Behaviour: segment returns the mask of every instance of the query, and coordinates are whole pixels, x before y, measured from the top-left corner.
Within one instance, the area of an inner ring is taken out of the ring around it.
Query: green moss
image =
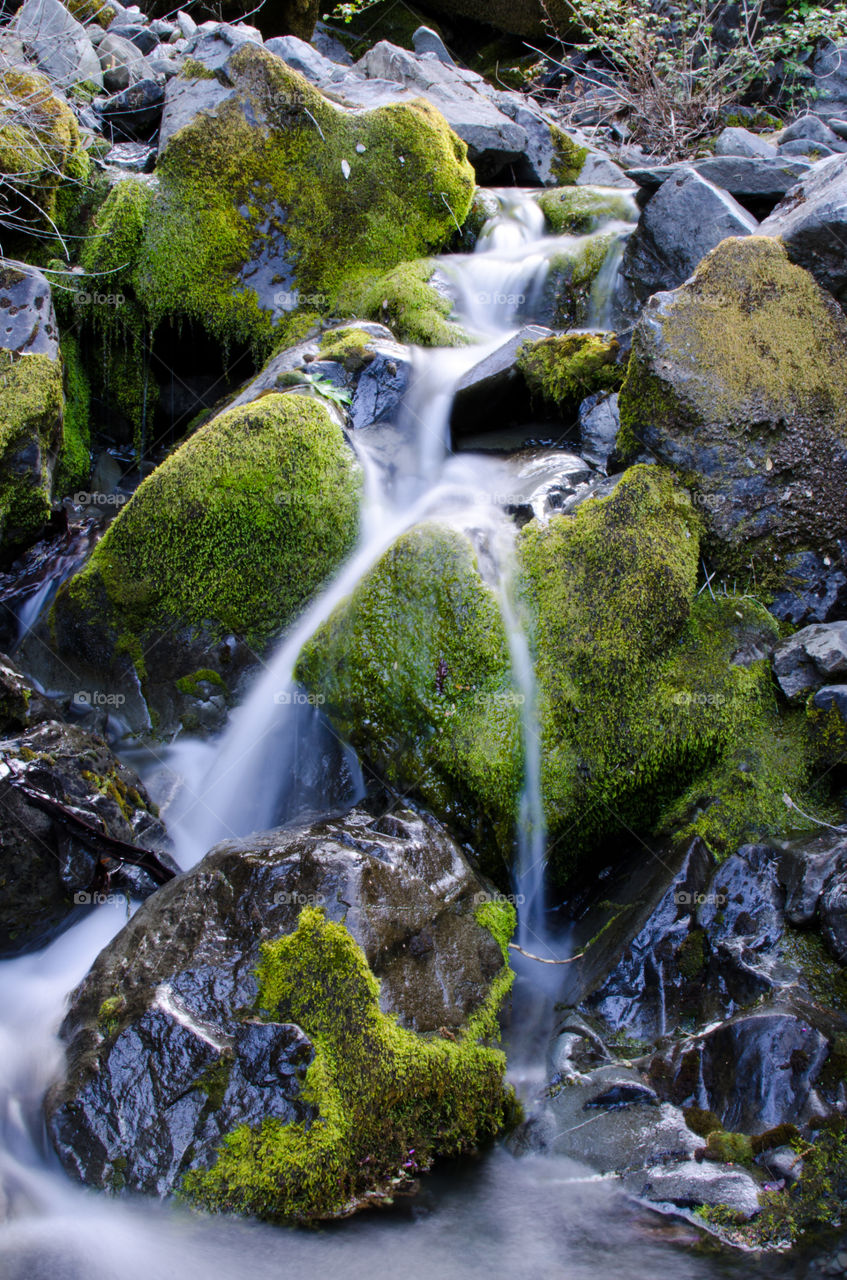
[[[335,329],[323,335],[320,344],[321,355],[323,359],[340,363],[350,372],[357,372],[374,359],[374,353],[369,349],[374,340],[373,336],[360,328],[351,326],[343,329]]]
[[[517,364],[533,394],[564,408],[574,408],[583,399],[594,392],[619,389],[624,371],[617,363],[619,346],[614,336],[594,333],[580,333],[548,338],[523,344],[517,354]]]
[[[704,1158],[721,1163],[730,1163],[746,1165],[752,1164],[753,1155],[751,1141],[747,1135],[719,1130],[711,1132],[707,1138]]]
[[[82,268],[92,278],[83,282],[85,287],[107,295],[114,295],[131,290],[132,273],[141,248],[153,194],[152,187],[144,180],[127,178],[116,183],[94,218],[91,232],[82,249],[80,259]],[[107,309],[102,315],[110,315]]]
[[[125,998],[120,995],[105,998],[98,1011],[97,1023],[104,1036],[110,1037],[116,1033],[119,1028],[121,1015],[127,1007]]]
[[[423,101],[395,104],[364,112],[341,112],[279,59],[252,43],[236,51],[230,63],[236,92],[211,115],[202,113],[170,139],[157,167],[158,185],[136,274],[136,291],[154,322],[168,316],[192,318],[224,341],[248,341],[267,351],[273,338],[286,337],[288,320],[275,330],[271,312],[262,309],[242,269],[269,245],[280,261],[280,289],[292,292],[292,273],[302,308],[329,313],[350,277],[386,270],[442,246],[468,213],[475,183],[465,147],[437,111]]]
[[[573,245],[552,258],[543,296],[544,307],[551,317],[551,323],[558,329],[585,328],[589,319],[593,286],[609,252],[618,239],[617,233],[601,231],[577,240]]]
[[[481,904],[475,911],[475,917],[478,923],[489,931],[501,947],[505,964],[508,964],[509,957],[508,953],[509,943],[515,931],[517,920],[515,908],[511,903],[498,899],[492,899]]]
[[[306,1074],[303,1096],[318,1113],[310,1123],[285,1124],[269,1119],[258,1130],[242,1126],[228,1136],[212,1169],[188,1173],[184,1187],[186,1195],[211,1209],[247,1212],[274,1219],[307,1221],[341,1215],[361,1203],[387,1199],[437,1157],[462,1155],[494,1137],[506,1118],[510,1102],[504,1083],[505,1055],[484,1043],[498,1037],[497,1012],[512,978],[505,965],[486,999],[455,1041],[423,1037],[402,1028],[379,1008],[379,987],[364,956],[343,925],[326,921],[323,912],[310,907],[301,912],[296,932],[262,947],[257,1007],[265,1018],[298,1024],[314,1043],[315,1057]]]
[[[788,1123],[783,1123],[751,1138],[751,1147],[754,1157],[766,1151],[793,1144],[800,1138],[800,1132],[794,1124]]]
[[[115,10],[110,5],[102,3],[102,0],[68,0],[66,6],[70,13],[83,25],[94,22],[104,29],[107,29],[115,17]]]
[[[87,565],[58,594],[53,616],[57,642],[101,656],[105,637],[113,653],[125,651],[136,661],[143,647],[139,638],[158,628],[175,624],[206,629],[213,637],[235,632],[260,644],[292,618],[350,550],[358,533],[359,473],[341,430],[317,401],[299,396],[270,394],[249,405],[225,413],[198,431],[146,479],[100,541]]]
[[[556,126],[551,126],[551,133],[554,150],[554,160],[552,166],[552,175],[560,185],[565,186],[573,185],[581,172],[588,154],[588,149],[577,144],[562,130]]]
[[[780,943],[781,954],[787,962],[799,970],[803,984],[813,998],[828,1008],[847,1013],[847,971],[831,955],[826,948],[819,933],[786,929]]]
[[[712,1133],[722,1131],[724,1127],[715,1113],[709,1110],[696,1107],[688,1107],[683,1109],[683,1113],[687,1127],[693,1132],[699,1136],[706,1138]]]
[[[637,216],[637,208],[629,195],[617,191],[601,190],[586,186],[572,187],[545,190],[538,196],[538,202],[545,215],[549,228],[556,234],[572,234],[585,235],[596,231],[610,221],[633,222]]]
[[[222,1105],[229,1084],[232,1068],[232,1059],[223,1056],[219,1061],[205,1071],[194,1084],[206,1095],[211,1111],[218,1111]]]
[[[14,548],[36,533],[50,516],[51,479],[47,460],[60,443],[63,406],[62,373],[60,362],[45,355],[23,355],[15,359],[8,350],[0,350],[0,540],[5,551]],[[40,467],[36,470],[20,468],[18,458],[23,451],[29,452],[34,444],[40,453]],[[0,282],[14,270],[6,265],[0,272]]]
[[[82,148],[76,117],[66,102],[54,94],[48,78],[36,72],[6,65],[0,69],[0,99],[4,108],[0,128],[0,172],[5,173],[8,186],[21,192],[24,198],[25,218],[31,218],[34,209],[45,213],[44,227],[49,228],[49,221],[56,213],[57,194],[64,180],[77,181],[87,168],[87,158]]]
[[[402,535],[305,646],[296,666],[297,679],[325,699],[324,708],[342,734],[373,763],[391,785],[418,795],[435,813],[465,832],[501,877],[510,858],[522,773],[522,752],[517,699],[512,685],[507,641],[496,597],[480,578],[472,545],[463,534],[436,524],[422,524]]]
[[[194,58],[189,56],[184,59],[180,68],[179,75],[182,79],[201,80],[215,80],[217,78],[214,72],[209,70],[203,63]]]
[[[688,981],[692,981],[702,974],[706,964],[706,935],[702,929],[696,929],[688,934],[676,953],[676,960],[681,976]]]
[[[436,265],[430,259],[404,263],[382,276],[367,275],[351,280],[339,296],[339,309],[387,324],[400,340],[418,345],[443,347],[463,345],[469,340],[460,327],[449,321],[453,303],[429,283]]]
[[[779,635],[775,623],[761,606],[748,599],[695,596],[700,524],[687,495],[660,467],[636,467],[627,472],[608,499],[587,501],[573,517],[554,517],[545,528],[532,523],[521,534],[518,546],[529,610],[535,621],[536,670],[539,687],[545,809],[560,874],[599,839],[624,829],[648,832],[669,828],[668,805],[712,770],[741,770],[737,754],[755,739],[770,751],[775,770],[763,780],[753,776],[732,823],[724,816],[720,832],[782,820],[781,790],[797,781],[797,740],[789,731],[779,742],[780,722],[766,660],[734,666],[733,655],[753,638],[764,653]],[[676,813],[676,822],[691,821],[690,802]],[[702,792],[711,797],[711,782]]]
[[[205,684],[209,684],[226,693],[226,685],[219,673],[211,669],[201,669],[189,675],[182,677],[175,682],[177,690],[184,695],[200,698],[208,696],[202,686]]]
[[[61,449],[54,474],[53,491],[58,496],[64,496],[87,481],[91,469],[90,448],[90,387],[75,339],[66,333],[61,340],[65,403]]]

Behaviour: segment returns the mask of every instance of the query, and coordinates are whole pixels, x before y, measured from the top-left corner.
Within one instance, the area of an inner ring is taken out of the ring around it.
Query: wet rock
[[[819,905],[821,932],[828,947],[840,964],[847,965],[847,851],[842,847],[833,860],[833,864],[823,885]]]
[[[599,392],[587,397],[580,405],[578,419],[581,456],[605,474],[614,468],[616,441],[620,426],[620,418],[618,406],[618,393]]]
[[[144,173],[151,172],[155,163],[156,149],[143,143],[125,142],[116,144],[105,154],[104,161],[107,165],[113,165],[131,172]]]
[[[824,885],[833,869],[847,854],[847,841],[839,835],[828,833],[813,839],[795,842],[783,848],[780,855],[780,879],[786,890],[785,915],[792,924],[803,927],[810,925],[815,919]]]
[[[15,15],[11,30],[33,54],[38,65],[53,81],[65,88],[87,83],[96,87],[102,87],[103,79],[99,60],[85,29],[58,0],[26,0]]]
[[[834,555],[847,532],[841,495],[847,479],[847,442],[840,388],[847,372],[847,323],[838,307],[807,273],[790,263],[784,249],[775,240],[752,236],[727,240],[705,259],[692,278],[676,291],[653,296],[635,330],[629,372],[620,395],[622,430],[618,443],[625,453],[640,442],[656,459],[682,472],[702,495],[701,503],[721,567],[741,575],[751,562],[775,585],[785,590],[784,561],[801,549]],[[720,323],[713,323],[719,298]]]
[[[672,1204],[682,1208],[695,1208],[699,1206],[726,1206],[741,1219],[748,1220],[759,1212],[758,1186],[750,1175],[738,1169],[716,1169],[715,1165],[688,1161],[654,1166],[626,1179],[627,1188],[642,1198],[657,1203]]]
[[[715,156],[734,156],[757,157],[773,159],[778,155],[777,147],[766,139],[742,127],[726,127],[715,140]]]
[[[782,576],[782,586],[774,594],[770,609],[774,616],[795,626],[827,621],[844,615],[847,610],[847,565],[844,554],[844,543],[839,539],[836,549],[821,555],[812,551],[801,551],[787,558]]]
[[[847,675],[847,621],[805,627],[778,645],[774,651],[772,661],[774,672],[783,694],[792,702],[804,701],[809,692],[817,689],[840,675]]]
[[[776,202],[810,172],[812,166],[802,160],[786,158],[772,159],[729,155],[627,170],[627,178],[648,191],[657,190],[665,181],[678,175],[682,169],[691,168],[714,186],[724,189],[738,200],[745,201]]]
[[[192,1188],[210,1187],[225,1135],[236,1132],[242,1144],[261,1129],[268,1159],[285,1150],[286,1126],[304,1123],[308,1171],[329,1159],[340,1161],[345,1190],[327,1192],[310,1176],[302,1186],[292,1166],[274,1201],[260,1200],[248,1181],[242,1183],[236,1203],[262,1212],[309,1218],[349,1211],[364,1195],[378,1199],[387,1193],[386,1154],[373,1144],[383,1120],[397,1122],[388,1137],[393,1177],[411,1146],[421,1168],[440,1150],[436,1131],[415,1109],[433,1102],[427,1063],[452,1057],[461,1030],[503,980],[503,951],[474,913],[489,895],[445,832],[429,819],[402,810],[380,821],[355,811],[342,819],[267,833],[217,847],[197,866],[146,903],[101,955],[74,994],[61,1032],[67,1046],[67,1076],[46,1101],[50,1134],[66,1168],[84,1181],[116,1191],[126,1187],[164,1195],[182,1188],[189,1169],[198,1172]],[[382,1086],[367,1043],[356,1061],[344,1058],[355,1051],[363,1007],[373,1036],[393,1025],[392,1039],[377,1042],[376,1052],[389,1058],[401,1043],[414,1092],[404,1097],[402,1118]],[[465,1139],[484,1130],[483,1094],[493,1117],[503,1105],[502,1061],[481,1047],[468,1058],[487,1078],[481,1091],[458,1064],[454,1088],[469,1088],[473,1099]],[[335,1091],[331,1117],[319,1078],[304,1095],[305,1072],[317,1056]],[[298,946],[310,958],[289,994],[272,995],[270,985],[301,961]],[[320,985],[320,1001],[300,998],[313,981]],[[370,1100],[370,1115],[359,1114],[356,1090]],[[428,946],[414,945],[426,933]]]
[[[847,157],[833,157],[817,166],[793,188],[760,227],[761,234],[781,238],[792,261],[808,270],[843,306],[847,305],[847,274],[840,240],[847,235]]]
[[[81,826],[68,825],[29,798],[26,791],[15,785],[15,778],[68,808],[97,831],[132,844],[160,850],[160,859],[174,868],[164,849],[167,836],[137,775],[116,759],[103,740],[74,726],[47,719],[0,741],[4,761],[0,774],[0,796],[5,816],[0,838],[0,877],[4,886],[0,910],[0,954],[12,955],[42,946],[68,924],[74,911],[93,904],[113,893],[144,897],[156,888],[155,882],[142,869],[107,859],[110,871]],[[30,696],[27,719],[38,720],[44,713],[44,706]]]
[[[574,510],[577,503],[597,490],[598,479],[581,456],[563,451],[540,448],[530,448],[511,453],[508,460],[509,478],[497,500],[521,527],[533,518],[543,522],[555,514]],[[479,439],[469,442],[474,449],[479,447]],[[497,448],[497,435],[492,444]]]
[[[92,105],[105,124],[109,126],[115,135],[133,141],[147,141],[156,131],[160,122],[165,99],[163,86],[155,78],[145,78],[123,91],[107,99],[95,99]]]
[[[505,426],[515,416],[529,416],[529,392],[518,365],[518,352],[527,343],[551,336],[551,330],[537,325],[527,325],[462,375],[456,387],[451,422],[454,439],[477,432],[481,424],[490,425],[492,413],[496,412]]]
[[[635,310],[639,309],[653,293],[678,287],[687,279],[706,254],[728,237],[752,235],[759,224],[730,194],[701,177],[693,168],[683,168],[667,179],[648,202],[641,215],[638,225],[626,244],[621,269]]]

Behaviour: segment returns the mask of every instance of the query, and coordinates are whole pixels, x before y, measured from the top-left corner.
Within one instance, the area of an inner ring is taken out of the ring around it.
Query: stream
[[[666,1218],[628,1199],[593,1171],[560,1156],[514,1155],[502,1144],[477,1161],[429,1175],[415,1201],[313,1231],[285,1230],[235,1219],[205,1217],[143,1198],[114,1200],[71,1184],[48,1147],[40,1103],[62,1060],[56,1034],[68,993],[126,920],[126,909],[109,904],[86,916],[42,951],[3,962],[0,1038],[0,1213],[0,1276],[9,1280],[225,1280],[342,1275],[348,1280],[403,1274],[432,1277],[490,1277],[652,1280],[663,1272],[684,1280],[760,1274],[749,1255],[691,1251],[698,1232],[679,1218]],[[293,681],[294,664],[304,643],[401,532],[422,519],[449,521],[469,533],[478,549],[481,569],[497,592],[509,638],[517,699],[521,705],[526,767],[514,888],[519,914],[518,940],[527,950],[563,959],[568,942],[548,927],[544,890],[544,830],[534,684],[529,644],[510,585],[514,526],[498,499],[516,486],[509,458],[451,451],[449,418],[459,378],[524,324],[531,322],[552,259],[578,239],[545,235],[543,214],[528,192],[494,192],[498,205],[472,255],[453,255],[442,263],[455,291],[457,317],[478,341],[470,347],[415,352],[411,388],[395,426],[404,444],[388,467],[378,433],[356,433],[353,440],[367,478],[360,542],[348,563],[305,612],[257,674],[222,735],[212,740],[181,739],[160,749],[127,741],[116,746],[161,802],[180,865],[187,870],[218,841],[287,822],[303,813],[347,808],[363,796],[367,782],[352,750],[336,742],[323,717]],[[559,970],[520,959],[511,1020],[504,1037],[512,1079],[527,1104],[546,1076],[545,1055]],[[620,234],[591,298],[590,327],[603,325],[627,225],[611,224]],[[35,622],[35,605],[20,613],[22,632]],[[337,776],[329,780],[315,763],[330,757]],[[46,586],[36,601],[46,603],[58,582]]]

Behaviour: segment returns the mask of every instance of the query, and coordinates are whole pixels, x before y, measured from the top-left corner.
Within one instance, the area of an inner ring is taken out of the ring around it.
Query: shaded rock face
[[[49,283],[39,270],[27,264],[5,259],[0,267],[0,346],[16,355],[44,355],[56,361],[59,351],[59,333]]]
[[[504,962],[501,947],[474,914],[489,895],[440,826],[407,810],[376,821],[356,810],[345,818],[297,830],[281,830],[216,847],[199,865],[148,901],[102,954],[75,993],[61,1032],[67,1046],[67,1075],[46,1101],[50,1134],[65,1166],[85,1182],[117,1190],[128,1187],[164,1195],[178,1189],[187,1170],[209,1168],[226,1133],[274,1119],[286,1125],[317,1120],[316,1105],[302,1096],[303,1078],[316,1050],[305,1027],[258,1019],[256,970],[262,944],[292,933],[304,908],[320,908],[329,920],[343,922],[380,982],[380,1007],[417,1033],[458,1030],[485,999]],[[314,976],[325,983],[325,998],[340,998],[336,1013],[342,1021],[347,1012],[329,973]]]
[[[756,220],[731,196],[699,175],[696,170],[684,168],[665,181],[643,210],[637,228],[627,242],[621,267],[630,298],[636,306],[643,305],[652,294],[678,287],[689,276],[705,255],[728,237],[753,234],[757,226]]]
[[[69,923],[75,911],[97,904],[101,895],[119,894],[145,898],[157,886],[144,870],[100,856],[102,852],[79,824],[67,824],[32,800],[25,788],[33,789],[69,809],[97,832],[146,848],[166,849],[167,835],[136,773],[119,762],[103,740],[79,728],[47,719],[21,732],[4,734],[0,747],[5,760],[0,778],[0,799],[5,814],[0,839],[0,879],[4,888],[0,913],[0,954],[9,955],[41,947]],[[160,853],[160,860],[174,868],[165,851]],[[49,714],[42,705],[33,718]]]
[[[803,702],[808,694],[827,684],[842,683],[847,679],[847,621],[806,626],[775,647],[772,661],[774,672],[783,694],[792,702]]]
[[[761,234],[780,238],[785,245],[791,260],[810,272],[822,287],[830,292],[844,308],[847,303],[847,274],[843,244],[847,231],[847,157],[835,157],[818,166],[796,186],[791,189],[769,217],[760,225]]]
[[[807,273],[792,265],[778,241],[753,236],[726,241],[707,257],[690,280],[674,292],[654,295],[635,330],[629,373],[619,396],[622,428],[619,444],[630,455],[639,449],[685,475],[707,517],[715,555],[721,565],[742,572],[753,559],[758,575],[767,575],[775,588],[784,585],[784,562],[797,552],[839,555],[838,542],[847,533],[843,495],[847,474],[847,404],[843,391],[847,369],[847,324],[836,304]]]

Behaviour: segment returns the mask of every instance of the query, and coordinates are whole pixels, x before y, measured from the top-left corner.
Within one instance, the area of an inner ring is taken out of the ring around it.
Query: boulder
[[[835,157],[824,162],[792,189],[760,227],[761,234],[780,238],[793,262],[811,272],[821,286],[829,291],[843,306],[847,306],[847,274],[841,240],[847,235],[847,157]]]
[[[467,836],[485,865],[502,877],[506,873],[521,784],[520,698],[512,680],[507,639],[496,596],[481,576],[470,539],[450,528],[432,523],[413,527],[396,541],[304,647],[296,664],[296,678],[322,700],[322,707],[337,729],[391,786],[420,797],[433,811]]]
[[[48,719],[33,723],[51,712],[42,706],[35,715],[27,705],[24,719],[32,727],[12,729],[8,722],[0,746],[4,762],[0,770],[0,797],[5,815],[0,840],[0,857],[3,897],[0,909],[0,954],[7,956],[42,947],[71,922],[79,911],[120,896],[145,897],[156,889],[158,882],[140,867],[108,858],[96,834],[157,851],[159,860],[172,871],[177,869],[166,853],[167,838],[154,806],[134,771],[119,762],[102,739],[76,727]],[[97,697],[100,691],[81,690],[77,696]],[[59,810],[59,805],[71,812],[67,818]],[[46,807],[38,797],[47,797]]]
[[[773,669],[783,694],[791,701],[805,701],[809,692],[819,689],[822,685],[833,682],[833,677],[847,676],[847,621],[806,626],[778,645],[773,653]]]
[[[665,181],[679,174],[681,170],[691,168],[714,186],[724,189],[737,199],[742,201],[775,202],[781,199],[789,190],[810,173],[812,166],[803,160],[784,158],[769,159],[761,157],[717,156],[707,158],[627,170],[627,177],[639,186],[649,191],[657,190]]]
[[[814,104],[814,114],[830,124],[834,120],[844,121],[847,116],[847,47],[836,45],[830,42],[822,42],[820,47],[816,50],[811,66],[813,79],[810,96]],[[840,137],[847,136],[841,132]]]
[[[800,140],[806,142],[817,143],[836,148],[840,145],[838,135],[816,114],[806,113],[777,134],[777,145],[781,151],[787,144]]]
[[[683,168],[663,183],[644,208],[635,231],[627,241],[621,266],[621,273],[626,283],[629,303],[637,310],[656,292],[675,288],[688,278],[706,254],[727,238],[754,234],[758,223],[731,195],[703,178],[692,168]]]
[[[741,156],[753,158],[757,157],[773,159],[778,156],[777,147],[760,135],[754,133],[742,127],[726,127],[715,140],[715,156]]]
[[[730,1211],[736,1218],[746,1221],[760,1213],[758,1184],[748,1172],[735,1168],[720,1169],[714,1165],[689,1161],[658,1164],[641,1172],[627,1176],[626,1185],[631,1192],[650,1202],[691,1209],[706,1206]]]
[[[490,424],[492,412],[496,412],[503,423],[507,423],[512,411],[528,410],[528,390],[519,366],[519,351],[527,344],[552,335],[551,331],[540,326],[526,325],[463,374],[456,385],[452,414],[452,426],[454,438],[474,433],[481,424]]]
[[[63,437],[63,406],[62,368],[58,346],[58,332],[49,283],[36,268],[5,259],[0,262],[0,468],[0,544],[6,554],[33,539],[49,518],[53,471]]]
[[[645,453],[684,474],[708,523],[711,551],[718,566],[744,580],[752,571],[773,590],[784,587],[786,562],[806,551],[839,557],[838,543],[847,533],[843,494],[847,476],[847,324],[839,308],[806,271],[793,265],[778,240],[754,236],[726,240],[703,261],[693,277],[674,292],[653,295],[636,327],[627,377],[620,394],[621,430],[618,443],[625,458]]]
[[[607,475],[612,467],[620,421],[617,392],[610,393],[601,391],[588,396],[580,404],[578,415],[579,435],[579,453],[592,465]]]
[[[111,1190],[181,1195],[208,1207],[301,1222],[344,1215],[391,1198],[437,1157],[459,1155],[495,1136],[510,1106],[502,1053],[486,1045],[496,1033],[498,1009],[511,984],[506,947],[514,922],[513,908],[490,899],[461,852],[432,819],[401,809],[378,820],[360,811],[300,829],[284,829],[217,846],[199,865],[148,901],[100,956],[73,996],[61,1033],[67,1047],[67,1074],[46,1100],[49,1131],[64,1166],[83,1182]]]
[[[66,89],[87,84],[100,88],[104,84],[99,58],[83,25],[77,21],[59,0],[25,0],[12,21],[12,30],[32,53],[39,67],[55,83]]]
[[[153,137],[160,124],[163,109],[165,92],[159,80],[146,76],[124,90],[106,99],[94,99],[93,108],[103,122],[118,136],[129,140],[146,141]]]
[[[339,110],[280,59],[249,38],[234,46],[201,32],[180,76],[168,81],[156,183],[144,225],[127,246],[123,279],[153,323],[167,315],[193,320],[222,342],[251,341],[265,352],[290,330],[299,338],[304,330],[303,317],[330,313],[341,292],[445,244],[469,212],[474,179],[463,145],[435,110],[423,102],[402,102],[372,111]],[[222,63],[210,79],[207,67],[220,58]]]
[[[129,40],[108,32],[98,44],[97,50],[104,81],[104,87],[111,93],[120,92],[145,77],[144,56],[138,47]]]
[[[8,65],[0,59],[0,91],[6,107],[4,118],[0,122],[0,169],[4,174],[4,201],[25,224],[40,230],[42,222],[38,210],[54,221],[62,221],[62,211],[58,208],[57,197],[62,185],[67,179],[77,183],[88,175],[91,163],[81,143],[77,119],[67,101],[56,93],[50,79],[25,65]],[[15,199],[15,191],[20,192],[20,200]]]
[[[68,664],[85,663],[122,684],[140,682],[149,705],[157,707],[161,725],[173,723],[200,672],[226,694],[238,673],[239,641],[262,645],[301,609],[352,548],[357,536],[360,477],[355,459],[325,401],[294,394],[269,392],[254,402],[223,413],[199,430],[157,468],[122,509],[84,568],[60,589],[51,617],[55,645]]]

